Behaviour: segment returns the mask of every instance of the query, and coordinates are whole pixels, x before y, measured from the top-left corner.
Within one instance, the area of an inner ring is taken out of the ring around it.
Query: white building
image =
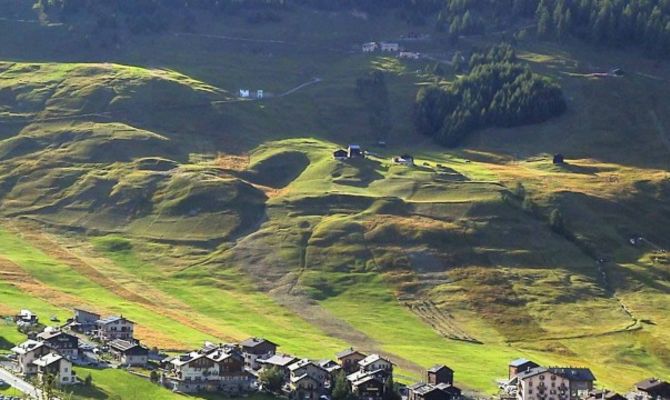
[[[50,349],[42,342],[32,340],[28,340],[11,349],[11,351],[17,355],[17,361],[20,373],[26,376],[34,375],[37,371],[37,367],[32,363],[36,360],[44,356],[50,352]]]
[[[250,90],[246,89],[240,89],[239,92],[239,96],[243,98],[249,98],[250,96]]]
[[[399,44],[394,42],[381,42],[381,51],[384,52],[397,52],[401,49],[400,48]]]
[[[393,367],[393,363],[389,360],[377,354],[373,354],[369,356],[358,362],[360,371],[364,371],[369,372],[382,370],[385,371],[392,371]]]
[[[517,385],[517,399],[520,400],[570,400],[570,381],[566,378],[552,372],[545,368],[539,367],[517,374],[514,379]]]
[[[367,42],[369,43],[364,43],[362,46],[362,52],[365,53],[371,53],[376,51],[379,47],[379,45],[375,42]]]
[[[118,339],[127,340],[134,340],[134,322],[127,319],[122,316],[111,316],[97,321],[96,324],[98,328],[99,339],[105,342]]]
[[[72,370],[72,363],[61,355],[54,353],[50,353],[35,361],[34,364],[37,368],[37,375],[39,380],[44,381],[45,377],[50,376],[54,377],[58,385],[68,385],[77,383]]]
[[[398,56],[399,58],[404,59],[409,59],[418,60],[420,57],[420,53],[416,52],[401,51]]]

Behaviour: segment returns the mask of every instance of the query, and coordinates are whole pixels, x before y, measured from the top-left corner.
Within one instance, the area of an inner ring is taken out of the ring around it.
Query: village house
[[[79,341],[78,337],[64,332],[59,329],[47,328],[45,331],[38,334],[37,339],[45,343],[46,345],[60,354],[71,359],[76,359],[79,355]]]
[[[270,368],[274,367],[280,369],[283,373],[285,379],[289,379],[291,373],[290,366],[301,360],[291,355],[276,354],[271,357],[267,359],[257,361],[264,368]]]
[[[444,365],[436,365],[427,370],[428,383],[421,382],[408,387],[408,400],[455,400],[461,398],[461,390],[453,385],[454,379],[454,371]]]
[[[626,398],[618,393],[612,391],[606,390],[591,390],[588,394],[583,400],[627,400]]]
[[[334,159],[339,161],[343,161],[348,159],[348,151],[346,150],[340,149],[333,151],[333,157]]]
[[[50,349],[42,342],[32,340],[28,340],[11,349],[11,350],[17,357],[17,362],[21,375],[28,376],[34,375],[37,371],[37,367],[32,363],[36,360],[50,353]]]
[[[112,341],[117,339],[128,340],[134,340],[134,322],[127,319],[122,316],[112,316],[96,321],[98,330],[98,338],[104,342]]]
[[[250,90],[246,89],[240,89],[239,92],[239,97],[244,98],[249,98],[250,96]]]
[[[408,154],[404,154],[393,158],[393,162],[397,164],[405,165],[410,166],[414,165],[414,157]]]
[[[593,388],[593,383],[596,379],[590,369],[586,368],[581,368],[549,367],[549,371],[566,379],[569,381],[570,397],[572,399],[579,399],[588,395],[588,394]]]
[[[448,384],[442,383],[435,385],[433,384],[421,382],[408,387],[408,400],[458,400],[461,396],[461,390]]]
[[[207,357],[218,365],[219,373],[219,385],[218,389],[228,395],[237,395],[251,391],[252,384],[255,380],[255,376],[245,369],[244,357],[238,349],[227,347],[221,347],[207,353]]]
[[[217,363],[205,355],[198,352],[193,352],[188,354],[182,355],[170,361],[171,367],[167,374],[163,376],[162,381],[163,385],[174,391],[178,391],[186,393],[207,392],[213,392],[218,390],[220,380],[219,377],[219,367]]]
[[[364,43],[362,46],[362,52],[367,53],[371,53],[376,51],[379,47],[379,45],[375,42],[367,42],[369,43]]]
[[[380,47],[382,52],[397,52],[401,49],[400,48],[399,44],[394,42],[381,42]]]
[[[37,369],[37,376],[38,380],[44,382],[44,379],[48,376],[55,377],[55,382],[59,385],[66,385],[75,384],[76,380],[74,372],[72,369],[72,363],[64,357],[55,353],[49,353],[33,362]]]
[[[403,59],[407,59],[418,60],[420,57],[420,53],[416,52],[402,51],[398,53],[398,58]]]
[[[384,381],[379,377],[373,374],[369,374],[358,379],[351,381],[352,392],[361,400],[380,400],[384,393]]]
[[[393,367],[393,363],[389,360],[377,354],[372,354],[363,359],[358,362],[359,368],[362,371],[369,372],[380,371],[378,370],[389,372],[387,373],[392,373]]]
[[[427,381],[429,384],[436,385],[443,383],[450,385],[453,385],[454,379],[454,371],[448,367],[444,365],[436,365],[427,370]]]
[[[94,331],[97,327],[97,321],[101,319],[101,315],[86,310],[80,309],[74,309],[74,318],[70,324],[70,328],[76,332],[87,333]]]
[[[341,352],[336,355],[338,361],[345,373],[350,374],[354,372],[358,371],[359,367],[358,363],[368,356],[352,348],[350,348]]]
[[[114,357],[117,360],[124,366],[147,366],[148,360],[149,350],[138,343],[133,341],[129,341],[120,339],[117,339],[110,342],[109,345],[110,352]]]
[[[14,318],[17,325],[22,325],[26,326],[30,325],[37,324],[39,320],[37,315],[27,309],[22,309]]]
[[[347,156],[349,158],[363,157],[364,155],[360,146],[361,145],[354,144],[348,145]]]
[[[216,345],[206,342],[204,347],[200,350],[165,360],[162,366],[165,370],[160,382],[169,389],[186,393],[205,392],[222,392],[227,395],[236,396],[251,391],[256,378],[252,373],[246,370],[244,357],[240,349],[234,345],[222,344]]]
[[[536,363],[531,361],[524,358],[520,358],[510,362],[508,368],[509,373],[508,374],[508,379],[514,378],[518,374],[529,370],[540,366]]]
[[[326,371],[327,371],[329,375],[329,379],[331,382],[334,380],[335,374],[342,370],[342,368],[337,362],[330,360],[320,360],[318,364],[322,368]]]
[[[278,346],[274,343],[268,340],[261,338],[250,338],[240,342],[240,347],[244,356],[246,366],[254,370],[261,368],[259,362],[257,361],[269,358],[275,354]]]
[[[670,400],[670,383],[656,378],[649,378],[635,384],[635,390],[630,397],[634,400],[649,400],[653,399]]]
[[[513,379],[517,387],[517,400],[547,400],[551,398],[555,400],[570,400],[570,383],[568,379],[542,367],[538,367],[517,373]]]
[[[314,379],[317,383],[318,381],[319,388],[325,387],[330,377],[329,373],[319,365],[307,359],[303,359],[296,362],[288,366],[288,369],[290,373],[291,381],[303,375],[307,375]]]
[[[289,389],[290,391],[289,398],[296,400],[317,400],[320,396],[321,390],[321,386],[319,382],[308,374],[304,374],[296,377],[291,377],[289,384]]]

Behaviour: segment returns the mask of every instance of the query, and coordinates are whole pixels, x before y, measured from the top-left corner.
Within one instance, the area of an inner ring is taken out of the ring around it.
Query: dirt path
[[[224,35],[210,34],[192,33],[182,32],[173,33],[173,36],[178,37],[198,37],[202,38],[215,39],[248,42],[259,43],[282,44],[290,44],[287,42],[282,40],[264,39],[257,39]]]

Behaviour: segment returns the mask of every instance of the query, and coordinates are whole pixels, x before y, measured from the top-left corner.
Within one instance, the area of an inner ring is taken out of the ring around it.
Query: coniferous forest
[[[296,6],[306,6],[333,11],[359,8],[375,15],[392,11],[412,25],[434,25],[436,31],[446,33],[451,40],[457,40],[460,35],[484,33],[488,31],[518,28],[547,40],[563,40],[569,37],[575,37],[594,43],[612,46],[639,46],[655,56],[666,56],[670,51],[670,0],[348,0],[335,2],[330,0],[223,0],[219,1],[197,0],[187,2],[175,0],[37,0],[36,6],[48,19],[76,24],[78,15],[93,16],[92,20],[97,21],[97,28],[112,28],[116,26],[129,26],[134,33],[145,33],[163,30],[178,21],[181,26],[188,25],[189,13],[199,10],[217,13],[238,13],[242,11],[249,13],[247,18],[250,23],[266,23],[277,22],[281,17],[281,12]]]
[[[560,86],[530,71],[528,67],[517,62],[514,50],[508,45],[501,45],[484,52],[476,52],[471,56],[468,73],[448,87],[433,86],[421,89],[417,96],[414,113],[414,122],[417,132],[432,137],[439,143],[448,146],[457,146],[470,133],[478,129],[489,127],[510,127],[541,122],[563,113],[567,108]]]

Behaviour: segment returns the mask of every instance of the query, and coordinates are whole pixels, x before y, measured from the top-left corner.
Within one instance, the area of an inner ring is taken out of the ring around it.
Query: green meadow
[[[670,75],[669,64],[632,56],[626,51],[595,49],[570,40],[558,45],[524,39],[517,44],[518,56],[534,70],[561,82],[568,104],[567,114],[542,124],[478,131],[457,149],[440,148],[412,131],[412,106],[418,88],[435,82],[445,85],[457,78],[448,65],[446,77],[433,75],[434,60],[403,61],[388,56],[359,54],[360,42],[394,39],[412,29],[389,14],[364,22],[346,13],[314,13],[298,10],[276,25],[249,26],[240,16],[206,20],[193,35],[176,35],[172,32],[134,37],[112,52],[84,45],[63,26],[0,20],[0,316],[10,316],[27,307],[47,322],[52,315],[65,322],[74,306],[109,314],[122,314],[137,323],[137,336],[148,345],[176,351],[195,348],[205,341],[225,342],[260,335],[279,343],[281,351],[315,359],[330,358],[347,346],[385,354],[397,364],[398,380],[407,384],[422,377],[426,368],[438,363],[455,368],[457,385],[474,394],[494,394],[511,358],[525,357],[547,364],[592,367],[600,386],[626,392],[634,382],[651,376],[670,376],[670,263],[662,252],[670,233],[668,147]],[[179,396],[123,371],[78,369],[79,376],[93,375],[93,387],[76,389],[75,399],[163,399]],[[383,71],[389,94],[391,128],[381,136],[370,128],[370,114],[355,96],[356,78],[374,69]],[[466,37],[453,46],[435,34],[429,41],[409,45],[440,57],[498,41],[495,37]],[[358,143],[370,153],[364,158],[336,162],[331,152]],[[12,325],[0,322],[0,353],[24,339]],[[560,209],[571,239],[549,228],[549,214]],[[270,94],[263,102],[237,99],[239,89],[263,89]],[[591,73],[619,65],[627,72],[624,78],[594,78]],[[413,167],[397,165],[391,159],[406,152],[416,159]],[[212,36],[283,40],[286,44],[221,39]],[[513,193],[520,182],[533,212]],[[565,153],[566,165],[551,164],[553,153]],[[647,239],[636,247],[627,243],[634,234]],[[321,81],[282,95],[317,77]],[[9,38],[21,33],[23,47]]]

